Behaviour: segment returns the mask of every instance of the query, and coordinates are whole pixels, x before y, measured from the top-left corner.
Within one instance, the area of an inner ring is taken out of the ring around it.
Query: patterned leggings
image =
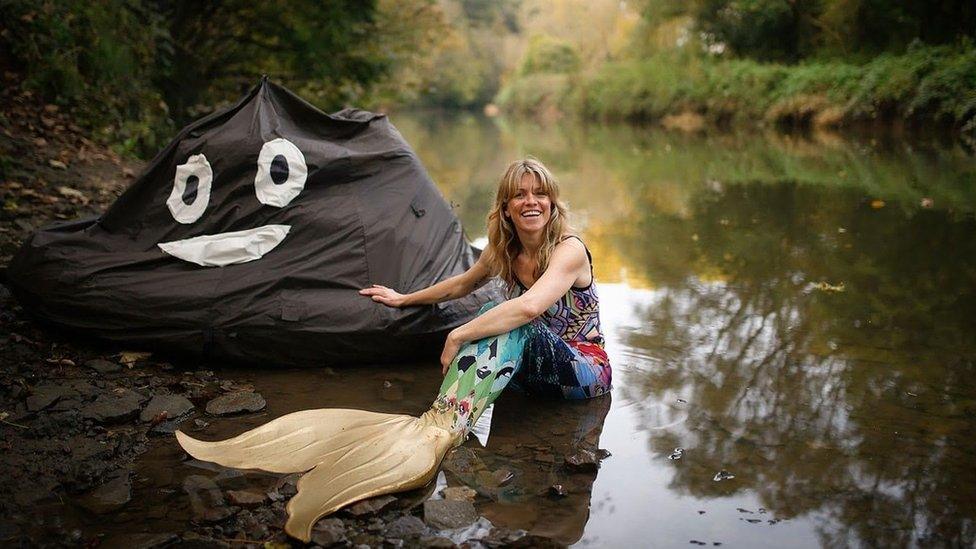
[[[555,334],[541,319],[536,319],[505,334],[485,338],[465,345],[459,351],[443,381],[435,406],[449,408],[455,410],[455,429],[469,431],[483,411],[490,405],[510,382],[517,388],[531,395],[571,399],[593,398],[609,392],[611,385],[611,370],[607,355],[600,346],[586,342],[567,342]],[[493,301],[480,308],[479,315],[495,305]]]

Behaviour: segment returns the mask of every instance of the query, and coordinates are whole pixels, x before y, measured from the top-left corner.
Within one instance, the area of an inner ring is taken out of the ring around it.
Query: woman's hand
[[[359,290],[360,295],[369,296],[372,300],[388,306],[397,308],[402,307],[406,304],[406,296],[390,288],[380,285],[373,285],[372,287]]]
[[[446,375],[451,364],[456,357],[461,346],[464,342],[460,340],[455,331],[452,330],[448,335],[440,358],[442,366],[442,375]]]

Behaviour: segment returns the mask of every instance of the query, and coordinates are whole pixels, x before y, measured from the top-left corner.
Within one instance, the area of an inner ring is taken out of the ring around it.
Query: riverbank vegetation
[[[537,71],[514,70],[497,98],[502,107],[521,114],[570,114],[595,119],[661,121],[666,125],[695,128],[705,124],[771,124],[830,127],[859,124],[947,126],[972,137],[976,133],[976,9],[971,2],[945,1],[934,7],[928,2],[915,1],[891,3],[868,0],[702,0],[689,1],[645,0],[632,4],[637,23],[617,27],[628,47],[608,52],[596,62],[574,62]],[[575,49],[580,42],[565,32],[556,36]]]

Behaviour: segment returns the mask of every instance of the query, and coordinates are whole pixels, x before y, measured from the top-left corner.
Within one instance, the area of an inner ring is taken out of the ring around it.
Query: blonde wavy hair
[[[547,268],[554,249],[564,234],[576,233],[568,221],[569,213],[568,208],[559,198],[559,188],[557,180],[541,161],[531,156],[512,162],[507,168],[499,182],[494,205],[487,217],[488,244],[485,250],[492,274],[501,277],[511,289],[516,285],[516,276],[514,270],[514,261],[523,248],[511,219],[507,218],[504,213],[507,202],[515,196],[523,175],[531,175],[539,182],[551,201],[551,216],[544,230],[543,241],[538,258],[538,263],[532,277],[537,279]]]

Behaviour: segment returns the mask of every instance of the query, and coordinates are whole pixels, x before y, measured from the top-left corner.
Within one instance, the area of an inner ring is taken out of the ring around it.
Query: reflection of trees
[[[688,417],[680,426],[649,432],[653,451],[665,454],[677,445],[687,448],[686,458],[676,464],[672,488],[701,497],[720,495],[747,488],[757,492],[766,506],[782,518],[812,512],[820,518],[824,544],[908,545],[913,543],[972,544],[976,539],[976,477],[972,473],[976,444],[973,417],[976,413],[976,337],[970,328],[976,308],[976,224],[972,217],[928,210],[909,215],[889,208],[873,212],[854,192],[791,184],[716,187],[696,195],[689,220],[649,213],[631,221],[649,234],[697,234],[680,255],[670,251],[675,242],[621,242],[624,253],[649,269],[648,279],[668,282],[638,313],[643,329],[626,334],[628,346],[651,353],[653,367],[626,372],[621,394],[647,415],[649,425],[660,420],[659,402]],[[822,281],[845,284],[844,292],[822,292],[811,285]],[[737,475],[735,480],[717,483],[710,478],[723,467]],[[658,274],[662,256],[673,259]]]

